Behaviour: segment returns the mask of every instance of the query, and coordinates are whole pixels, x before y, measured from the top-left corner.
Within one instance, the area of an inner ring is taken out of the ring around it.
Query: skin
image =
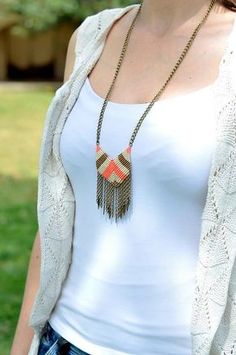
[[[150,101],[163,85],[180,55],[195,28],[206,12],[210,1],[194,0],[146,0],[143,5],[144,12],[137,21],[131,37],[127,52],[111,96],[110,101],[121,103],[145,103]],[[227,38],[232,29],[235,14],[219,5],[217,5],[211,13],[198,35],[183,62],[161,96],[160,100],[170,97],[191,92],[212,84],[217,77],[219,64],[224,52]],[[105,47],[99,60],[89,76],[91,85],[96,93],[104,98],[111,83],[123,43],[123,39],[137,10],[135,9],[122,17],[119,21],[115,23],[109,33]]]
[[[117,81],[110,100],[119,103],[140,103],[149,102],[164,83],[193,31],[208,7],[210,1],[202,0],[144,0],[142,12],[136,23]],[[219,64],[224,52],[228,36],[232,29],[236,14],[217,4],[198,35],[182,64],[160,98],[162,100],[176,95],[185,94],[212,84],[217,77]],[[105,97],[115,70],[125,35],[135,14],[136,8],[127,13],[114,23],[109,33],[102,53],[97,63],[89,75],[90,82],[93,88],[99,96]],[[11,355],[27,355],[33,335],[33,330],[27,325],[31,309],[39,283],[40,257],[40,243],[39,232],[37,232],[32,250],[23,300],[20,314],[12,346]],[[68,80],[73,68],[75,57],[74,51],[77,32],[76,30],[71,37],[68,47],[64,77],[64,81]]]

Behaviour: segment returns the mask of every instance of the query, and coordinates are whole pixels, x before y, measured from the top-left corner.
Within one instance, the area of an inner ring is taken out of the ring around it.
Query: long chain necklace
[[[143,3],[141,3],[128,31],[121,52],[115,74],[110,87],[104,101],[100,114],[97,128],[96,151],[97,185],[97,191],[96,200],[98,208],[103,208],[103,214],[107,214],[111,220],[115,219],[116,222],[124,216],[128,210],[131,200],[131,150],[136,136],[140,128],[142,123],[156,101],[158,100],[185,57],[198,33],[201,27],[208,17],[214,5],[217,0],[211,0],[211,2],[206,13],[201,21],[194,30],[189,40],[166,81],[145,110],[138,122],[131,136],[128,147],[114,159],[110,158],[102,149],[100,143],[100,136],[103,118],[108,101],[113,89],[125,55],[131,34],[138,16],[141,10]]]

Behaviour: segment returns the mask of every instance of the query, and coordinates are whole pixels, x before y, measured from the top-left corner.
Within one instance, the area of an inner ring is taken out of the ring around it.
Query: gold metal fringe
[[[107,214],[111,220],[115,220],[117,223],[123,216],[128,210],[130,205],[131,197],[131,173],[119,186],[115,186],[106,179],[97,171],[97,197],[96,199],[98,207],[103,209],[103,214]]]

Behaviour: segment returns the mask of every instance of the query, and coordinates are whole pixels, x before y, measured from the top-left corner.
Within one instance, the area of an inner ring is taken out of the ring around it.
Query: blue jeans
[[[43,330],[39,346],[38,355],[89,355],[89,354],[81,350],[70,343],[66,340],[52,328],[48,322],[47,322]]]

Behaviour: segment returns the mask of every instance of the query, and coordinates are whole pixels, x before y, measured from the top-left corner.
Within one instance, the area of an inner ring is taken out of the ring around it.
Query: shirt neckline
[[[165,99],[161,99],[155,102],[154,105],[161,104],[176,102],[182,99],[188,98],[190,99],[195,97],[201,95],[205,96],[206,94],[211,93],[213,89],[216,82],[216,79],[213,84],[208,85],[199,89],[191,91],[187,93],[182,94],[171,97],[169,97]],[[151,102],[141,103],[121,103],[110,101],[108,101],[108,105],[111,106],[115,107],[138,108],[143,108],[147,107],[150,103]],[[90,93],[99,104],[103,104],[104,100],[104,98],[97,94],[97,93],[93,88],[90,81],[89,77],[87,75],[85,82],[85,84],[88,89]]]
[[[189,92],[171,97],[164,99],[160,98],[154,105],[159,104],[164,104],[170,102],[175,102],[184,98],[190,98],[195,96],[198,94],[205,93],[212,90],[213,91],[215,90],[219,80],[220,80],[221,72],[223,71],[225,63],[227,62],[227,56],[232,48],[233,41],[234,35],[236,38],[236,15],[235,17],[232,26],[231,30],[226,40],[226,44],[220,61],[218,67],[218,71],[217,76],[213,83],[196,90],[193,90]],[[147,107],[150,102],[142,103],[120,103],[107,100],[110,106],[118,106],[116,107],[126,106],[127,108],[136,107],[136,108]],[[98,100],[100,100],[100,102],[104,102],[104,98],[98,95],[93,88],[87,75],[86,84],[89,89],[91,94]],[[116,19],[117,21],[121,17],[126,13],[130,11],[134,8],[139,8],[140,4],[132,4],[134,5],[129,5],[122,9]],[[104,31],[105,38],[103,38],[103,44],[105,43],[106,37],[108,33],[111,26],[107,26],[109,27]]]

